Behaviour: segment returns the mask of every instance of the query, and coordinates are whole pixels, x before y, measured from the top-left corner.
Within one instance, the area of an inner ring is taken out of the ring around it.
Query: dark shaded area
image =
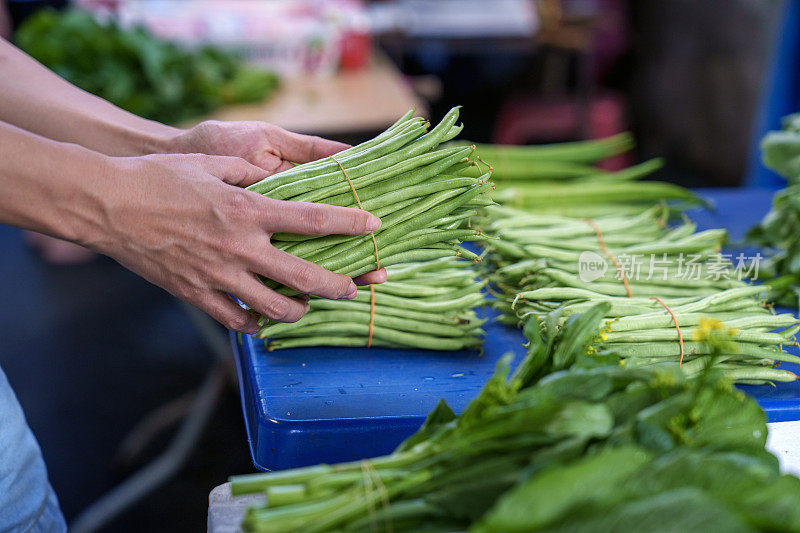
[[[670,2],[652,1],[598,0],[594,2],[562,2],[564,24],[552,32],[542,31],[535,40],[477,41],[471,46],[454,39],[383,38],[378,41],[403,71],[410,76],[433,75],[441,81],[441,92],[431,106],[434,121],[454,105],[464,105],[464,137],[478,142],[508,142],[530,144],[567,141],[633,130],[638,141],[636,160],[659,156],[667,158],[667,168],[658,178],[690,186],[740,185],[756,133],[754,126],[771,65],[771,58],[783,2],[776,0],[754,2],[746,0],[697,2],[690,0]],[[570,4],[578,7],[582,14],[570,23]],[[508,131],[524,129],[527,122],[529,131],[523,134]]]
[[[14,28],[18,27],[25,19],[40,10],[49,8],[60,9],[66,8],[69,4],[68,0],[6,0],[8,9],[12,22]]]
[[[157,439],[135,465],[122,466],[113,461],[121,440],[146,413],[196,388],[214,360],[173,298],[105,257],[77,267],[56,267],[45,264],[23,242],[21,232],[0,225],[0,291],[4,304],[0,310],[0,364],[9,377],[41,446],[53,484],[68,520],[161,450],[171,435],[171,430]],[[208,492],[232,473],[252,471],[237,390],[231,385],[192,457],[179,475],[108,527],[108,531],[200,531],[205,527]]]
[[[770,58],[782,2],[775,0],[760,2],[715,0],[703,2],[679,0],[670,2],[648,1],[631,3],[634,32],[630,91],[632,124],[643,156],[662,155],[668,163],[668,171],[677,177],[676,181],[691,185],[735,185],[740,183],[746,168],[755,133],[754,123],[770,68]],[[699,183],[694,177],[706,177]]]

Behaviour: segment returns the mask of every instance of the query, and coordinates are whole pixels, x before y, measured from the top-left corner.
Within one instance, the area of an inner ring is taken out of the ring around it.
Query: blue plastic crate
[[[241,393],[249,444],[255,465],[263,470],[275,470],[325,462],[347,461],[389,453],[405,438],[416,430],[442,397],[457,412],[461,411],[493,372],[499,359],[508,352],[515,355],[512,365],[517,364],[524,354],[521,332],[495,323],[486,327],[490,340],[482,356],[478,350],[455,352],[351,348],[309,348],[266,351],[261,340],[245,335],[231,335],[239,373]]]

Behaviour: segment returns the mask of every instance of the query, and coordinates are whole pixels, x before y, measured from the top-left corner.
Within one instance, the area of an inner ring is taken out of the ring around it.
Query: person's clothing
[[[46,469],[39,446],[25,419],[22,409],[4,373],[0,367],[0,533],[60,533],[66,531],[66,524],[55,494],[49,482]]]

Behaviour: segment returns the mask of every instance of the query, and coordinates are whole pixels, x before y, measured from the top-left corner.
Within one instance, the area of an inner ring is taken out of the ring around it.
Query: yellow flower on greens
[[[699,321],[698,325],[694,330],[692,336],[692,340],[696,342],[703,342],[714,349],[715,353],[726,352],[736,353],[738,351],[735,343],[731,342],[732,338],[737,333],[737,329],[727,327],[720,321],[716,319],[703,317]]]

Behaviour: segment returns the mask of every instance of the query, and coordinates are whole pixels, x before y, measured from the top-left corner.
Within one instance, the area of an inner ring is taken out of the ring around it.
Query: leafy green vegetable
[[[650,454],[638,447],[608,448],[594,455],[575,461],[568,465],[557,465],[523,483],[503,497],[480,524],[472,530],[478,532],[500,531],[521,533],[540,529],[570,515],[573,510],[588,506],[596,506],[608,501],[616,500],[619,487],[623,487],[630,477],[651,459]]]
[[[793,184],[774,195],[772,208],[760,223],[749,230],[747,240],[751,243],[765,249],[768,257],[763,266],[763,271],[771,288],[770,299],[779,305],[791,307],[798,307],[798,294],[800,287],[800,184]],[[800,134],[798,134],[798,143],[800,143]]]
[[[360,462],[302,468],[293,471],[232,477],[233,494],[265,491],[270,505],[249,510],[241,527],[248,531],[451,531],[496,532],[563,531],[683,531],[693,527],[717,531],[800,530],[800,481],[780,475],[776,459],[764,450],[767,421],[754,401],[734,388],[711,367],[694,380],[686,377],[674,364],[631,368],[609,353],[599,357],[588,348],[597,335],[609,304],[600,304],[560,324],[558,310],[544,320],[545,327],[526,327],[531,337],[527,357],[509,379],[507,359],[502,359],[494,376],[459,418],[441,402],[420,430],[390,455]]]
[[[759,224],[750,229],[746,238],[749,243],[765,248],[768,256],[763,266],[764,276],[771,287],[770,300],[782,306],[797,307],[800,293],[800,112],[783,117],[781,130],[768,132],[761,141],[762,160],[764,165],[778,173],[788,181],[789,186],[775,194],[771,210]]]
[[[58,74],[79,87],[142,117],[172,124],[205,114],[222,105],[261,100],[277,87],[277,77],[272,73],[247,67],[237,57],[211,47],[203,47],[190,52],[174,44],[157,39],[142,28],[124,30],[112,22],[100,24],[90,13],[77,9],[61,11],[43,10],[28,18],[18,30],[15,39],[20,48]]]
[[[441,427],[457,418],[455,414],[443,399],[440,399],[435,409],[429,413],[422,427],[413,435],[407,439],[398,447],[397,451],[403,451],[413,448],[413,446],[422,442],[436,433]]]
[[[765,165],[785,178],[791,183],[797,183],[800,179],[800,112],[782,117],[782,130],[768,132],[761,142],[762,160]]]
[[[552,527],[542,530],[547,532],[594,533],[615,533],[621,531],[646,531],[652,533],[684,533],[688,531],[707,531],[733,533],[754,531],[739,520],[731,510],[724,507],[702,491],[691,487],[672,490],[632,501],[624,502],[601,513],[579,512]]]
[[[632,529],[646,531],[679,531],[698,520],[704,525],[703,530],[730,531],[780,530],[795,531],[800,525],[800,513],[797,509],[799,491],[797,478],[780,475],[773,458],[765,452],[760,457],[733,452],[718,452],[702,448],[680,447],[661,456],[630,445],[616,448],[606,448],[595,455],[586,456],[560,468],[556,467],[526,481],[504,495],[471,531],[620,531]],[[673,516],[659,514],[664,509],[672,509]],[[660,521],[652,522],[652,516],[660,516]]]
[[[617,427],[610,438],[587,449],[584,455],[529,477],[505,493],[470,531],[480,533],[493,531],[514,532],[543,531],[685,531],[697,526],[714,531],[795,531],[800,529],[800,479],[780,475],[777,459],[766,451],[766,418],[754,401],[735,389],[710,366],[698,378],[683,386],[669,374],[655,375],[649,383],[632,382],[615,394],[614,387],[595,380],[593,389],[606,391],[606,404],[614,415]],[[565,372],[577,377],[572,384],[591,383],[586,377],[600,373],[612,378],[608,368]],[[641,375],[642,368],[616,369],[617,381]],[[716,357],[722,352],[726,337],[721,334],[708,340]],[[532,389],[540,392],[558,380],[557,375],[542,380]]]

